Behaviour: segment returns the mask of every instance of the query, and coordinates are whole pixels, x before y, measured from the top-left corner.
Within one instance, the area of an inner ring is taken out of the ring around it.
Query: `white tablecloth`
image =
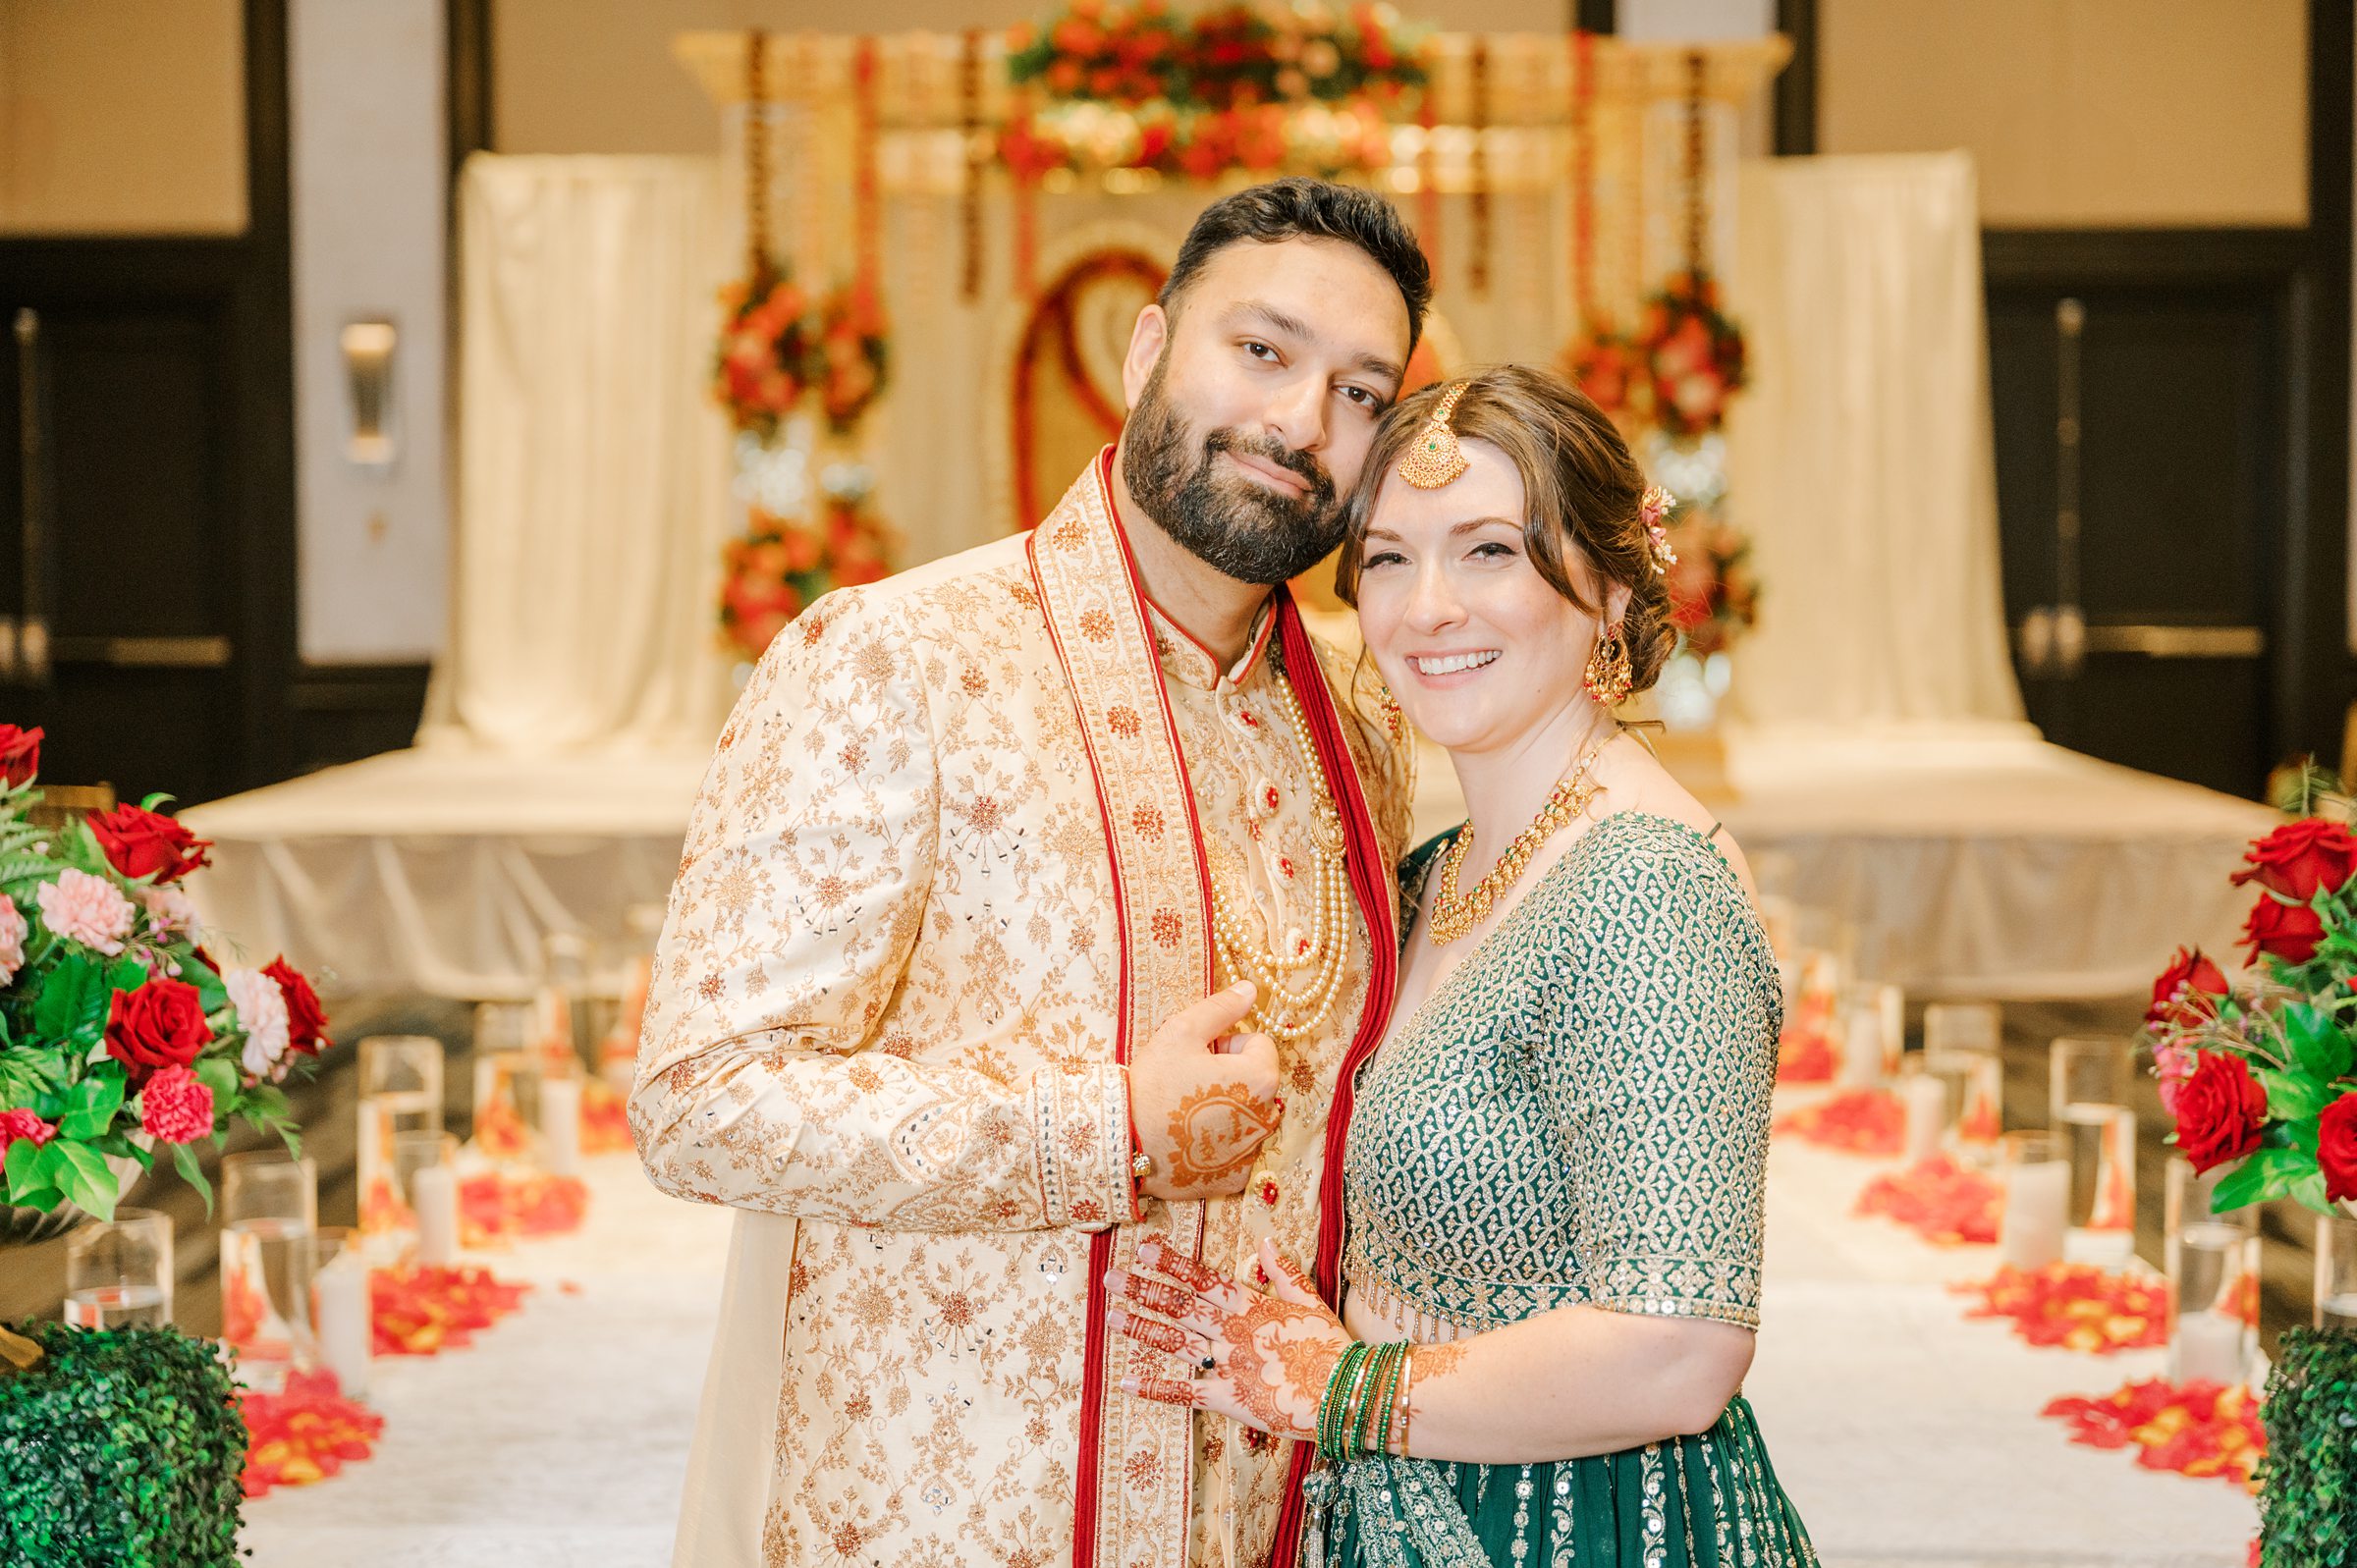
[[[1876,730],[1730,730],[1727,765],[1735,789],[1724,815],[1770,891],[1841,911],[1858,925],[1866,971],[1919,993],[2059,998],[2120,996],[2145,987],[2179,942],[2229,950],[2250,897],[2226,882],[2246,843],[2275,820],[2264,807],[2049,746],[2024,725],[1887,727]],[[216,842],[215,867],[191,883],[203,916],[260,958],[280,951],[342,991],[419,992],[465,999],[515,995],[529,986],[545,931],[579,930],[627,957],[629,908],[665,898],[706,753],[685,748],[649,754],[521,756],[457,749],[403,750],[191,809],[185,820]],[[1462,821],[1462,801],[1445,755],[1429,749],[1419,765],[1418,828],[1427,834]]]
[[[1747,1387],[1778,1470],[1832,1568],[2010,1568],[2109,1564],[2137,1568],[2236,1568],[2257,1522],[2254,1501],[2227,1484],[2137,1470],[2129,1454],[2078,1447],[2037,1411],[2059,1393],[2098,1394],[2161,1370],[2158,1351],[2104,1358],[2025,1346],[1997,1322],[1968,1322],[1945,1283],[1991,1271],[1993,1248],[1935,1250],[1891,1223],[1848,1217],[1855,1192],[1881,1164],[1778,1139],[1772,1151],[1766,1324]],[[538,1283],[522,1310],[465,1348],[433,1359],[378,1361],[375,1398],[388,1423],[376,1456],[316,1487],[275,1492],[248,1505],[246,1538],[255,1568],[651,1568],[665,1564],[725,1259],[729,1214],[657,1196],[627,1158],[591,1162],[592,1206],[583,1231],[488,1258],[498,1273]]]

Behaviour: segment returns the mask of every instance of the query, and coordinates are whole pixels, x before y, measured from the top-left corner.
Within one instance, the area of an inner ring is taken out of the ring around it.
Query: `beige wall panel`
[[[240,0],[0,0],[0,233],[239,233],[247,226],[243,24]]]
[[[718,121],[698,88],[671,60],[668,43],[676,32],[702,28],[849,29],[853,26],[881,32],[1003,27],[1052,11],[1051,0],[866,0],[853,7],[817,0],[493,0],[494,136],[500,152],[706,154],[715,150]],[[1562,0],[1440,0],[1401,8],[1442,27],[1551,31],[1564,25]]]
[[[1968,149],[1978,162],[1984,220],[1993,225],[2100,226],[2305,223],[2306,219],[2305,9],[2302,0],[1820,0],[1820,149],[1828,154]]]

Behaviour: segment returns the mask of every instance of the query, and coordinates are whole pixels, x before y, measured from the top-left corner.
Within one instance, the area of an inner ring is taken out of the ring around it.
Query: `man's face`
[[[1158,305],[1142,311],[1124,371],[1132,410],[1123,439],[1123,475],[1132,499],[1167,533],[1217,569],[1240,581],[1273,586],[1322,560],[1342,539],[1341,510],[1357,482],[1378,417],[1396,397],[1409,346],[1406,306],[1392,277],[1354,245],[1321,239],[1232,244],[1212,255],[1167,316]]]

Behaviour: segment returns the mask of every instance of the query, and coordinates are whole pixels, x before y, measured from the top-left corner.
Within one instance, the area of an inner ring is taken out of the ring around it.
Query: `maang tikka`
[[[1397,472],[1406,482],[1419,489],[1438,489],[1455,480],[1469,465],[1449,423],[1458,400],[1471,383],[1462,380],[1447,391],[1436,410],[1418,432],[1407,455],[1398,463]]]

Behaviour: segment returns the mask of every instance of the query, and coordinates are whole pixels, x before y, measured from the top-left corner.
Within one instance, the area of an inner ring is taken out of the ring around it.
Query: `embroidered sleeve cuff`
[[[1032,1089],[1043,1213],[1049,1225],[1095,1230],[1133,1220],[1137,1215],[1131,1157],[1126,1072],[1116,1063],[1042,1068],[1034,1077]]]
[[[1649,1316],[1692,1317],[1727,1323],[1754,1330],[1760,1326],[1758,1270],[1721,1261],[1672,1258],[1643,1258],[1618,1260],[1598,1272],[1603,1287],[1590,1301],[1600,1309]]]

